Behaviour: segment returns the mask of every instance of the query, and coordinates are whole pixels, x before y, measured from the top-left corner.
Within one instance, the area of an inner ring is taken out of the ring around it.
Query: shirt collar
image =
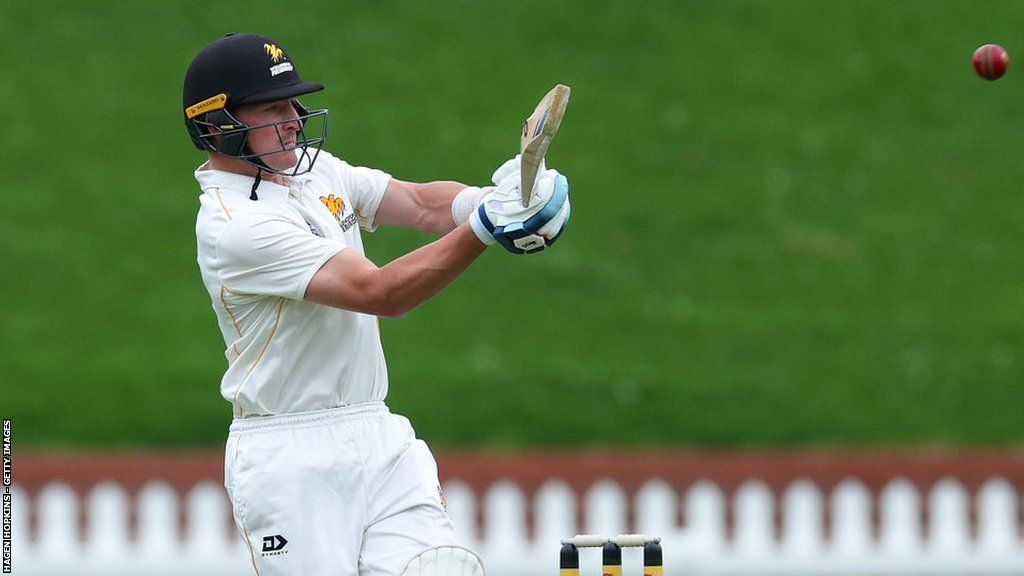
[[[230,172],[209,167],[209,162],[205,162],[195,170],[194,175],[203,190],[211,187],[240,192],[249,197],[255,178],[251,176]],[[285,200],[290,192],[290,188],[275,183],[263,177],[256,191],[259,200],[268,199]],[[309,173],[291,177],[286,176],[285,180],[299,188],[311,178]]]

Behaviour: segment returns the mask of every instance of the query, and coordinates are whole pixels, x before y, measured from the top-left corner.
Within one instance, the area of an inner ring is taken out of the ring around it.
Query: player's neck
[[[208,164],[210,168],[245,175],[255,178],[260,169],[243,161],[215,153],[210,153]],[[283,186],[288,185],[283,175],[263,171],[261,178],[263,180],[270,181]]]

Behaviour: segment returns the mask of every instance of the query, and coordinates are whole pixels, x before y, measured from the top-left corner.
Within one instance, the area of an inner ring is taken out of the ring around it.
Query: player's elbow
[[[395,299],[387,291],[369,287],[354,295],[350,294],[344,297],[337,297],[325,303],[331,306],[380,317],[397,318],[402,316],[411,309]]]
[[[321,304],[371,315],[393,318],[400,317],[414,308],[418,303],[415,298],[415,292],[410,290],[408,279],[397,276],[390,269],[378,268],[360,255],[345,250],[327,262],[321,270],[314,276],[305,293],[305,299]]]
[[[376,307],[375,316],[390,318],[399,318],[403,316],[413,308],[410,307],[402,306],[396,303],[386,303]]]
[[[415,305],[406,301],[400,289],[398,288],[392,289],[382,288],[375,292],[375,297],[372,306],[375,311],[375,315],[390,318],[400,318],[413,309]]]
[[[352,275],[348,280],[348,293],[344,307],[366,314],[388,318],[397,318],[412,310],[412,306],[408,305],[403,301],[402,288],[399,282],[383,269],[375,268],[360,275]]]

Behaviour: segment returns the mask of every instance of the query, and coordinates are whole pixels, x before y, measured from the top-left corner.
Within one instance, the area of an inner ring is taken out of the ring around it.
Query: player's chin
[[[297,163],[298,159],[294,150],[284,150],[282,151],[262,156],[263,162],[273,169],[281,171],[294,167]]]

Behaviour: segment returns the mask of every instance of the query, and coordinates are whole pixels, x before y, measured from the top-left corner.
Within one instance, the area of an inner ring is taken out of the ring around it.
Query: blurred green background
[[[231,408],[218,394],[224,347],[195,263],[194,219],[199,191],[191,172],[204,158],[188,141],[181,122],[181,76],[194,53],[226,31],[253,31],[270,35],[290,52],[303,76],[328,86],[305,102],[332,110],[329,150],[355,164],[378,167],[406,180],[454,179],[479,184],[516,149],[519,125],[541,95],[558,81],[572,86],[573,100],[548,162],[572,180],[573,222],[553,250],[528,258],[491,250],[444,294],[401,319],[382,321],[394,410],[407,415],[434,447],[610,446],[1006,445],[1019,443],[1024,329],[1024,206],[1021,194],[1021,69],[992,84],[974,76],[969,61],[975,46],[993,41],[1021,54],[1024,6],[1017,2],[848,2],[468,2],[63,2],[48,0],[0,7],[4,70],[0,254],[7,265],[0,309],[0,413],[13,419],[20,446],[217,447],[225,438]],[[369,257],[381,264],[431,239],[413,231],[383,230],[364,237]]]

